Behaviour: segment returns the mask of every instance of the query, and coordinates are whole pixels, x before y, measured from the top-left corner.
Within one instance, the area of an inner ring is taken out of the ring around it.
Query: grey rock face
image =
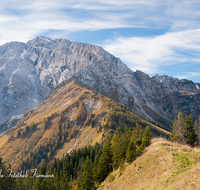
[[[4,122],[12,116],[22,114],[26,111],[35,107],[41,103],[51,92],[58,84],[68,79],[72,78],[80,84],[112,98],[113,99],[150,118],[156,120],[160,117],[167,119],[173,118],[180,111],[198,116],[200,109],[199,103],[200,85],[187,80],[180,80],[166,76],[157,76],[151,77],[140,71],[133,72],[119,59],[110,54],[98,46],[76,42],[71,42],[64,39],[56,39],[44,37],[37,37],[26,43],[15,42],[7,43],[0,47],[0,123]]]
[[[112,69],[106,69],[107,62],[103,62],[96,65],[95,66],[91,65],[86,68],[78,73],[74,76],[76,81],[87,87],[92,89],[113,99],[129,107],[133,110],[153,120],[158,121],[165,119],[169,120],[174,119],[179,111],[180,111],[187,115],[191,114],[196,118],[200,113],[200,92],[197,84],[187,80],[181,80],[171,77],[167,77],[167,81],[160,81],[157,77],[162,78],[158,76],[150,77],[146,74],[140,71],[132,72],[127,68],[123,70]],[[124,64],[119,61],[120,64]]]
[[[40,104],[51,92],[59,83],[71,77],[76,73],[85,68],[87,65],[94,64],[102,57],[101,52],[105,51],[101,47],[83,43],[73,42],[63,39],[57,39],[42,37],[36,37],[36,38],[26,43],[15,42],[7,43],[0,47],[0,84],[1,88],[0,93],[0,123],[1,123],[7,120],[12,116],[21,114],[28,110],[33,108]]]

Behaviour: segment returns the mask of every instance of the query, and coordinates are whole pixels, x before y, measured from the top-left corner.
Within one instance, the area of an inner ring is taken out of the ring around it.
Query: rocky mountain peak
[[[190,93],[199,93],[198,85],[193,82],[190,80],[174,78],[175,77],[165,75],[159,76],[157,73],[156,75],[152,77],[155,80],[160,83],[165,87],[171,88],[172,90],[179,91],[184,91]]]
[[[199,114],[199,101],[198,96],[200,92],[200,85],[187,80],[181,80],[171,77],[165,75],[161,76],[157,75],[150,77],[141,71],[134,72],[130,69],[118,58],[105,51],[102,47],[84,43],[76,42],[71,42],[65,39],[57,39],[40,36],[26,43],[12,42],[0,46],[0,119],[0,123],[6,121],[12,116],[21,114],[30,109],[34,108],[42,102],[48,97],[54,88],[59,84],[69,79],[73,79],[80,84],[84,86],[111,98],[129,107],[134,111],[142,114],[154,120],[159,120],[159,118],[170,119],[176,116],[177,112],[181,111],[195,115]],[[184,104],[187,98],[185,95],[193,95],[189,105]]]
[[[54,39],[52,38],[39,36],[34,39],[27,42],[28,43],[13,42],[7,43],[0,47],[0,76],[1,82],[0,101],[1,105],[0,110],[0,123],[5,121],[14,115],[23,114],[26,110],[31,109],[40,104],[51,92],[57,85],[65,80],[70,78],[75,74],[81,71],[89,65],[108,64],[110,69],[114,69],[120,71],[127,66],[115,60],[119,60],[107,52],[100,47],[89,44],[76,42],[71,42],[65,39]]]

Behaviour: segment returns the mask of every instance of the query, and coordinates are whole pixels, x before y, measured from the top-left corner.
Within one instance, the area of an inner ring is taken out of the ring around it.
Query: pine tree
[[[78,189],[83,190],[90,190],[94,188],[94,184],[92,172],[92,165],[91,161],[87,155],[83,169],[83,171],[81,175],[80,184],[80,188]]]
[[[126,129],[124,133],[121,135],[120,140],[120,155],[121,159],[120,162],[123,161],[125,161],[127,148],[129,145],[131,140],[131,136],[132,136],[131,132]]]
[[[186,139],[186,143],[190,145],[191,147],[195,147],[193,146],[198,143],[198,135],[195,134],[194,125],[193,127],[192,121],[192,117],[191,114],[188,118],[188,116],[185,116],[185,120],[184,118],[186,124],[185,127],[185,132],[184,136]]]
[[[97,169],[98,169],[99,159],[97,153],[95,156],[92,172],[94,181],[97,182],[98,182]]]
[[[142,142],[142,146],[145,147],[146,147],[150,145],[151,136],[151,132],[149,126],[145,128],[143,135]]]
[[[106,141],[104,144],[104,146],[102,150],[102,153],[99,159],[99,162],[97,170],[97,175],[99,182],[102,182],[107,176],[110,171],[112,171],[112,162],[111,145],[111,140],[110,136],[107,136]]]
[[[119,166],[120,162],[121,159],[120,158],[120,145],[119,136],[115,133],[112,138],[111,143],[112,159],[112,166],[115,171]]]
[[[136,159],[137,155],[136,152],[136,146],[134,142],[135,141],[130,141],[130,143],[127,149],[126,154],[126,160],[125,161],[130,164],[130,162],[131,164],[133,160]]]
[[[140,146],[142,143],[142,135],[143,131],[142,126],[137,123],[136,122],[136,126],[133,130],[133,139],[135,140],[136,146]]]
[[[127,133],[127,140],[128,146],[130,142],[132,137],[133,133],[132,127],[130,127]]]

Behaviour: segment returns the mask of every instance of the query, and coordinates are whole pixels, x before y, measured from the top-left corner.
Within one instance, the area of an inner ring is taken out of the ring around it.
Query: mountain
[[[199,178],[200,162],[199,157],[200,153],[198,149],[193,149],[190,147],[170,142],[163,139],[153,139],[151,146],[147,147],[145,153],[141,156],[136,159],[131,165],[125,164],[122,171],[120,176],[120,168],[110,174],[104,182],[100,185],[99,190],[111,189],[120,190],[130,190],[135,189],[139,190],[146,189],[150,190],[163,189],[171,189],[175,190],[190,189],[197,190],[200,186]]]
[[[115,131],[119,126],[122,130],[126,127],[133,127],[138,124],[144,127],[150,126],[153,136],[161,135],[167,137],[170,133],[146,121],[133,113],[126,107],[100,94],[82,87],[74,81],[69,82],[65,81],[56,88],[46,100],[35,109],[27,111],[20,119],[15,127],[9,129],[0,135],[0,155],[6,163],[11,163],[14,168],[20,171],[22,166],[26,168],[35,167],[44,159],[48,162],[55,158],[60,158],[65,154],[75,149],[81,148],[89,144],[95,145],[95,143],[104,141],[106,136],[114,134]]]
[[[34,108],[42,103],[51,93],[54,88],[59,84],[66,80],[73,80],[81,85],[104,95],[122,104],[127,106],[133,111],[155,121],[165,122],[166,120],[171,121],[177,114],[179,110],[186,114],[191,114],[196,118],[200,110],[200,85],[187,80],[181,80],[166,76],[158,76],[150,77],[146,74],[140,71],[133,72],[119,59],[107,52],[101,47],[83,43],[75,42],[71,42],[65,39],[55,39],[47,37],[38,37],[26,43],[12,42],[0,46],[0,123],[6,122],[13,116],[22,114],[28,110]]]

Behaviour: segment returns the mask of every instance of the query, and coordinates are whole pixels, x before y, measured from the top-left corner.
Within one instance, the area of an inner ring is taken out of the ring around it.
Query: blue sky
[[[65,38],[71,41],[77,41],[99,45],[117,57],[118,57],[134,71],[139,70],[143,71],[151,76],[157,74],[161,75],[165,74],[170,76],[192,80],[200,83],[200,5],[199,0],[168,0],[164,1],[158,0],[98,0],[94,1],[90,0],[34,0],[30,1],[20,0],[7,0],[0,3],[0,45],[12,41],[17,41],[26,42],[38,36],[48,36],[56,38]]]

